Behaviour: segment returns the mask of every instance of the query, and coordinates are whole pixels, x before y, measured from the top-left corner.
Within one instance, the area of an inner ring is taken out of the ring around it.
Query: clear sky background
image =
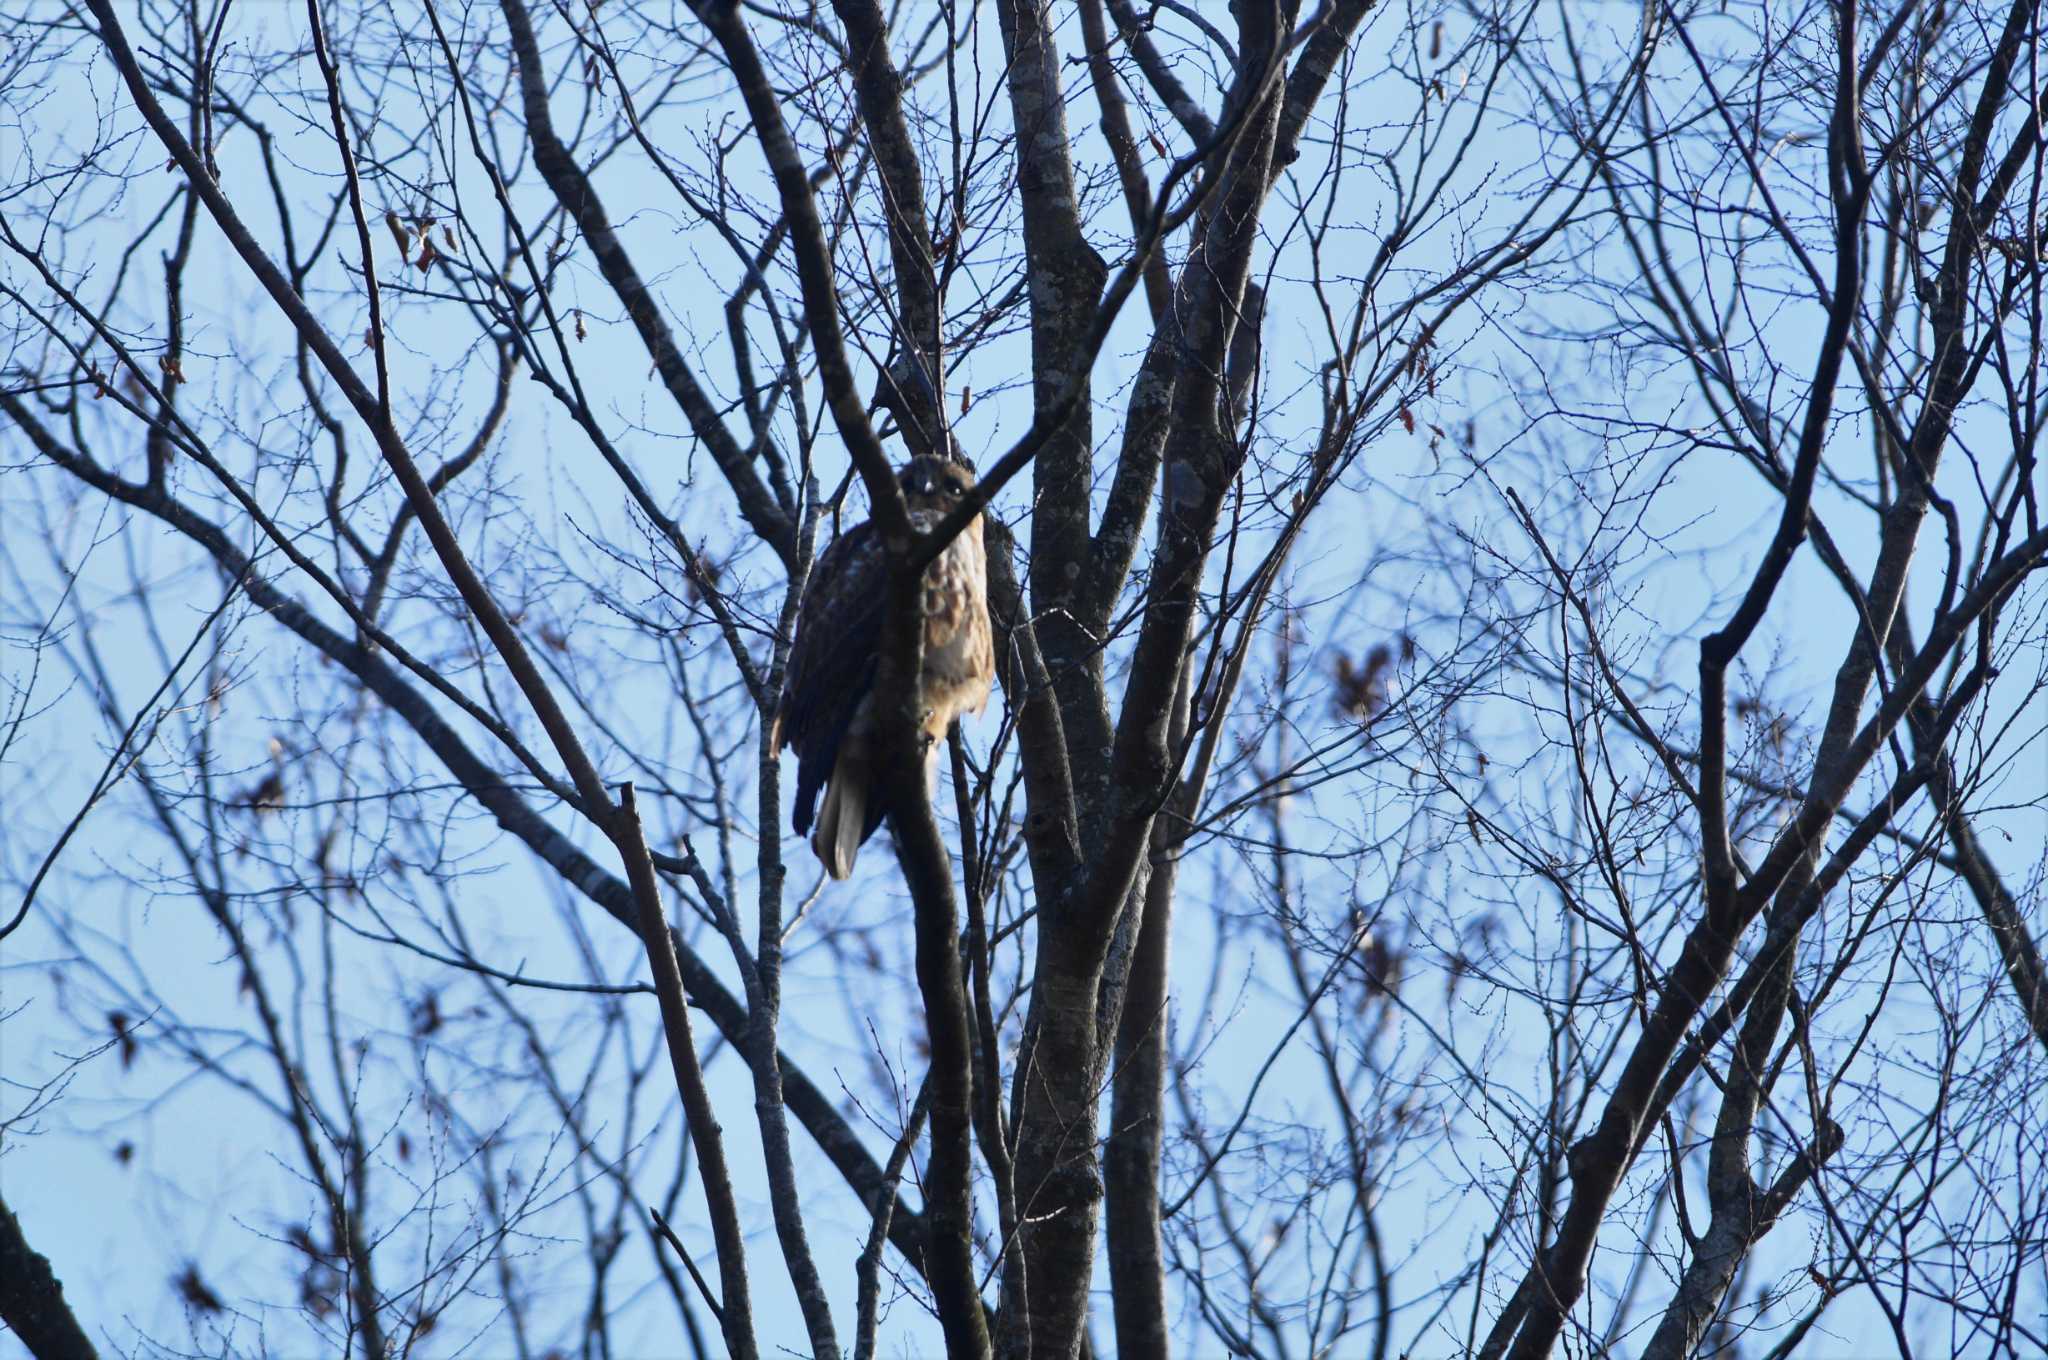
[[[95,1334],[150,1355],[188,1335],[171,1280],[190,1262],[236,1300],[275,1290],[276,1239],[312,1210],[277,1121],[246,1091],[146,1042],[132,1064],[87,1042],[115,995],[143,992],[199,1032],[219,1035],[225,1073],[261,1072],[228,1037],[250,1024],[222,944],[126,786],[85,822],[24,929],[0,945],[0,1119],[57,1079],[63,1094],[0,1149],[5,1195]],[[1767,539],[1777,502],[1732,461],[1690,456],[1631,424],[1689,418],[1681,376],[1646,364],[1623,367],[1576,334],[1605,304],[1539,276],[1466,313],[1446,336],[1447,378],[1406,427],[1394,414],[1293,559],[1286,581],[1303,674],[1322,677],[1375,642],[1412,637],[1425,666],[1477,649],[1465,603],[1488,582],[1446,568],[1534,561],[1503,496],[1512,486],[1545,524],[1559,504],[1606,502],[1634,520],[1627,570],[1604,583],[1632,669],[1650,685],[1688,683],[1698,638]],[[219,600],[223,583],[182,544],[73,498],[0,428],[0,676],[40,710],[0,767],[0,882],[24,881],[99,777],[114,735],[70,667],[94,646],[126,719],[165,678],[131,585],[147,580],[162,645],[175,655]],[[526,517],[459,524],[480,560],[534,566],[527,612],[576,642],[561,664],[605,689],[620,741],[675,754],[680,778],[695,744],[647,641],[590,583],[656,615],[676,610],[674,583],[637,579],[601,549],[645,540],[597,455],[537,386],[522,380],[488,468]],[[1255,1133],[1335,1120],[1312,1054],[1275,1045],[1299,1012],[1269,936],[1244,924],[1268,907],[1259,851],[1224,837],[1205,844],[1188,866],[1174,957],[1176,1051],[1197,1055],[1190,1087],[1212,1112],[1253,1104]],[[869,853],[852,884],[825,887],[791,944],[784,1045],[826,1089],[858,1091],[857,1126],[894,1131],[888,1079],[918,1072],[923,1027],[910,968],[909,903],[889,854]],[[361,1090],[395,1192],[420,1191],[409,1229],[464,1230],[468,1208],[427,1193],[464,1143],[421,1109],[418,1047],[401,1026],[430,991],[457,1015],[478,1001],[432,962],[324,924],[281,863],[246,909],[307,967],[347,978],[342,1021],[366,1039]],[[638,943],[584,904],[559,911],[563,887],[465,807],[419,837],[402,826],[349,845],[366,869],[432,852],[460,870],[446,898],[394,882],[341,914],[366,930],[375,906],[403,933],[457,909],[498,967],[573,977],[585,952],[612,981],[640,979]],[[1418,959],[1448,954],[1484,914],[1556,941],[1528,882],[1475,874],[1471,862],[1415,863],[1387,832],[1393,776],[1359,770],[1297,795],[1302,900],[1386,912]],[[332,675],[268,619],[233,606],[217,697],[199,669],[181,671],[152,762],[172,763],[196,723],[206,725],[220,763],[254,785],[269,768],[271,740],[297,752],[345,725]],[[187,363],[195,388],[244,412],[240,466],[259,502],[288,507],[306,495],[302,465],[265,454],[264,439],[297,433],[288,346],[270,304],[202,223]],[[738,539],[730,495],[691,441],[584,250],[574,252],[558,294],[589,326],[575,353],[622,448],[691,533],[723,546]],[[472,1131],[502,1122],[505,1168],[538,1205],[514,1249],[545,1281],[552,1252],[576,1258],[591,1227],[573,1191],[583,1175],[540,1107],[495,1108],[492,1063],[520,1063],[526,1036],[509,1028],[424,1059]],[[699,370],[729,389],[721,306],[737,275],[716,234],[684,215],[638,147],[626,144],[603,167],[599,183]],[[26,231],[40,199],[25,178],[104,143],[135,167],[160,159],[105,63],[75,44],[39,75],[40,102],[0,118],[0,213]],[[624,1107],[628,1069],[655,1058],[652,997],[632,996],[634,1046],[614,1052],[586,997],[526,991],[519,1001],[565,1071],[595,1070],[588,1101],[601,1145],[674,1147],[681,1114],[658,1074],[640,1106]],[[1450,1041],[1521,1099],[1536,1091],[1546,1036],[1507,988],[1458,987],[1434,971],[1384,1041],[1399,1054]],[[1745,677],[1798,720],[1817,721],[1852,621],[1833,586],[1804,553],[1745,658]],[[754,1245],[753,1278],[764,1347],[802,1351],[805,1337],[770,1232],[746,1071],[721,1045],[709,1068]],[[1407,262],[1414,284],[1505,223],[1547,146],[1501,110],[1456,180],[1466,199]],[[1271,277],[1261,441],[1272,458],[1298,457],[1313,429],[1322,322],[1298,277]],[[1493,1209],[1410,1167],[1382,1203],[1392,1253],[1421,1285],[1463,1268]],[[397,379],[415,417],[456,434],[473,427],[489,392],[431,378],[474,331],[443,304],[399,297],[389,321]],[[978,353],[949,386],[975,395],[957,433],[985,463],[1029,424],[1026,339],[1015,335]],[[2017,741],[1984,837],[2014,886],[2039,891],[2048,770],[2039,741]],[[866,1215],[801,1131],[794,1136],[813,1245],[845,1330]],[[1475,801],[1557,757],[1548,732],[1506,676],[1460,718],[1495,772],[1472,782]],[[72,268],[103,279],[109,250],[164,204],[170,177],[66,186],[98,204],[55,245]],[[625,1222],[623,1354],[678,1354],[673,1319],[638,1222]],[[1145,338],[1136,301],[1095,370],[1104,463]],[[1814,1354],[1859,1354],[1890,1338],[1875,1308],[1848,1297],[1829,1313]],[[231,69],[305,23],[297,5],[238,5]],[[2014,659],[1989,708],[2030,734],[2043,722],[2035,654]],[[322,129],[281,115],[275,126],[311,196],[333,171]],[[1337,198],[1361,257],[1388,216],[1377,180],[1360,172]],[[915,1302],[897,1298],[885,1317],[884,1354],[935,1354],[938,1334]],[[444,779],[435,769],[378,768],[422,753],[362,728],[365,785]],[[722,94],[664,112],[675,145],[739,125]],[[232,137],[220,148],[224,179],[272,238],[249,147]],[[1319,687],[1283,713],[1304,746],[1346,729]],[[1482,1108],[1432,1155],[1504,1166]],[[1793,355],[1819,331],[1819,309],[1792,301],[1767,322],[1773,345]],[[270,1315],[275,1334],[238,1323],[240,1350],[308,1354],[290,1315]],[[1873,545],[1838,490],[1821,491],[1845,554],[1861,566]],[[567,1288],[538,1300],[543,1335],[571,1339],[584,1298]],[[1807,1223],[1787,1223],[1764,1251],[1787,1274],[1816,1251]],[[317,274],[329,314],[348,314],[350,239]],[[1366,36],[1362,70],[1396,52],[1407,16],[1392,5]],[[1588,33],[1625,45],[1637,10],[1587,6]],[[1892,1051],[1909,1052],[1926,1017],[1900,1007],[1881,1020]],[[1442,1355],[1462,1331],[1468,1295],[1415,1348]],[[1084,97],[1073,115],[1084,164],[1106,165]],[[816,445],[818,481],[829,493],[846,462],[829,432]],[[759,550],[731,560],[737,580],[772,585],[774,561]],[[506,1353],[488,1308],[470,1308],[480,1357]],[[845,950],[873,948],[880,977],[849,990]],[[709,836],[684,805],[654,809],[663,830]],[[488,194],[466,153],[449,184],[476,203]],[[243,883],[262,882],[267,831],[254,826]],[[810,859],[791,838],[793,896],[815,886]],[[383,116],[401,124],[417,96],[394,83]],[[707,1262],[710,1237],[691,1214],[676,1227]],[[1364,145],[1392,134],[1392,115],[1348,131]],[[466,28],[497,21],[489,5],[446,11]],[[1624,1275],[1630,1245],[1617,1232],[1603,1279]],[[1247,703],[1279,693],[1263,656]],[[33,357],[10,323],[0,366]],[[1028,512],[1021,481],[997,503],[1006,519]],[[324,813],[292,806],[283,826],[300,835]],[[982,30],[983,79],[995,71],[993,23]],[[727,966],[723,947],[696,924],[698,949]],[[746,142],[734,161],[743,184],[759,173]],[[292,1004],[312,1021],[322,1001],[310,985]],[[997,730],[991,715],[968,729],[983,751]],[[718,644],[702,629],[684,645],[701,657]],[[1442,1084],[1430,1094],[1448,1108],[1470,1098]],[[11,254],[0,275],[27,286]]]

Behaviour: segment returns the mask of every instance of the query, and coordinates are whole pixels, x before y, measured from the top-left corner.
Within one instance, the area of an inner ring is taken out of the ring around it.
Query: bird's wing
[[[814,564],[800,607],[777,718],[779,747],[795,747],[800,761],[792,825],[800,835],[809,828],[818,791],[831,774],[842,740],[873,683],[883,624],[887,568],[880,538],[869,521],[864,521],[834,541]]]

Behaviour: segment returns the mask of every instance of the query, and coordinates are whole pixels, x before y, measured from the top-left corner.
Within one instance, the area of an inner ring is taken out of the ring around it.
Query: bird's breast
[[[978,521],[954,540],[926,571],[924,582],[925,630],[925,658],[920,679],[924,704],[942,732],[945,724],[962,712],[979,711],[987,699],[993,672],[992,644],[986,605],[986,563]]]

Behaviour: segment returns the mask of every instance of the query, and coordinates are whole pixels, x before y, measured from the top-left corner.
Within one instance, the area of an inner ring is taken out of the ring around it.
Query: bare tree
[[[640,1354],[1307,1355],[1791,1354],[1817,1334],[1895,1350],[2017,1355],[2046,1347],[2044,1069],[2042,682],[2042,22],[2038,4],[1562,7],[1321,3],[531,4],[249,8],[81,0],[4,20],[9,145],[0,190],[6,696],[0,719],[11,1009],[6,1198],[60,1269],[69,1241],[39,1210],[96,1155],[169,1227],[148,1286],[9,1275],[0,1313],[34,1353]],[[836,885],[791,846],[772,724],[805,581],[862,496],[889,552],[877,696],[892,854]],[[982,515],[1001,710],[953,735],[935,787],[915,737],[924,567]],[[979,483],[935,532],[913,529],[893,465],[918,453],[974,460]],[[242,1166],[208,1179],[216,1138]]]

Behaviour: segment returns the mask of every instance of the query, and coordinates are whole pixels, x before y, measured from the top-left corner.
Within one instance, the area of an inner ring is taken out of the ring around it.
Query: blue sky
[[[1540,277],[1460,317],[1442,344],[1454,361],[1442,389],[1416,401],[1414,433],[1389,409],[1338,499],[1294,554],[1285,584],[1307,676],[1405,633],[1429,665],[1484,654],[1463,605],[1536,559],[1506,509],[1511,486],[1570,551],[1626,547],[1604,589],[1629,666],[1650,687],[1686,684],[1704,621],[1754,560],[1776,510],[1748,472],[1633,427],[1688,411],[1679,378],[1645,360],[1625,366],[1563,333],[1601,302]],[[146,988],[197,1034],[219,1039],[224,1071],[259,1073],[229,1037],[250,1024],[220,941],[126,787],[83,826],[46,893],[74,924],[67,938],[42,909],[0,949],[0,1041],[11,1117],[31,1086],[71,1070],[62,1100],[0,1149],[8,1198],[92,1325],[169,1341],[186,1323],[167,1281],[192,1260],[239,1300],[276,1297],[278,1238],[313,1209],[274,1120],[246,1095],[147,1044],[130,1067],[114,1047],[71,1067],[114,996]],[[338,978],[341,1028],[368,1043],[361,1056],[314,1054],[328,1087],[360,1078],[389,1211],[404,1222],[404,1246],[472,1229],[470,1204],[430,1196],[434,1168],[471,1189],[478,1174],[539,1205],[517,1249],[541,1278],[588,1233],[559,1123],[545,1107],[497,1108],[491,1064],[520,1062],[525,1036],[466,1009],[484,1003],[433,964],[326,924],[267,850],[316,838],[322,812],[310,804],[246,829],[250,860],[230,866],[251,916],[307,979],[289,1009],[318,1027],[321,977]],[[267,619],[236,608],[213,676],[187,671],[146,759],[173,765],[203,734],[232,787],[270,769],[269,743],[322,756],[308,788],[422,786],[346,846],[358,870],[434,862],[455,872],[445,899],[405,873],[342,918],[373,931],[372,905],[417,939],[458,911],[500,967],[638,979],[637,944],[431,785],[443,778]],[[48,703],[5,766],[0,858],[10,882],[39,860],[99,774],[112,740],[87,687],[64,672],[92,637],[126,718],[219,598],[220,581],[178,543],[118,523],[21,463],[10,438],[0,474],[35,488],[5,509],[6,677]],[[675,585],[617,565],[603,546],[644,553],[645,540],[601,461],[536,385],[522,380],[487,469],[524,513],[489,519],[471,502],[458,527],[479,562],[535,567],[519,609],[576,642],[557,663],[603,702],[622,746],[668,755],[689,787],[697,739],[679,715],[662,647],[602,596],[683,625]],[[1269,929],[1259,853],[1219,837],[1188,865],[1175,957],[1177,1050],[1197,1056],[1190,1087],[1212,1110],[1234,1110],[1258,1082],[1253,1132],[1277,1151],[1285,1124],[1336,1125],[1312,1055],[1295,1045],[1263,1072],[1273,1042],[1298,1013]],[[870,856],[854,885],[828,888],[795,938],[785,1001],[786,1044],[819,1083],[860,1093],[856,1122],[894,1128],[888,1075],[916,1071],[921,1022],[909,976],[908,902],[886,856]],[[1529,881],[1487,875],[1485,853],[1411,860],[1390,775],[1374,767],[1301,793],[1289,818],[1304,847],[1301,900],[1384,908],[1443,958],[1472,926],[1471,903],[1548,946],[1571,943]],[[319,538],[302,460],[279,456],[303,428],[281,323],[204,226],[186,364],[195,391],[242,414],[222,444],[253,494]],[[588,326],[573,352],[620,447],[692,533],[729,546],[737,517],[587,258],[574,251],[556,293]],[[1492,1206],[1450,1187],[1498,1181],[1512,1147],[1496,1115],[1447,1091],[1448,1067],[1416,1082],[1458,1126],[1396,1175],[1384,1213],[1419,1288],[1464,1266]],[[599,181],[695,363],[729,387],[721,304],[737,274],[716,234],[687,216],[630,143],[604,165]],[[520,1003],[565,1070],[590,1071],[591,1130],[607,1150],[649,1149],[641,1201],[663,1191],[680,1117],[658,1071],[629,1110],[630,1070],[649,1061],[650,997],[622,1050],[588,998],[525,992]],[[101,139],[131,168],[156,161],[106,68],[77,48],[48,73],[50,98],[0,128],[0,183],[78,155]],[[1547,1056],[1545,1035],[1506,987],[1483,991],[1432,971],[1431,988],[1383,1039],[1393,1064],[1447,1039],[1527,1098]],[[1815,721],[1852,620],[1808,553],[1800,559],[1745,661],[1770,702]],[[1300,238],[1274,232],[1260,453],[1284,469],[1312,433],[1322,322],[1301,279]],[[455,308],[414,296],[395,299],[388,326],[402,411],[422,448],[452,444],[478,420],[486,384],[436,376],[474,334]],[[1532,713],[1528,680],[1507,673],[1458,718],[1493,767],[1469,782],[1481,806],[1527,813],[1554,757],[1558,715]],[[1405,261],[1402,282],[1428,279],[1503,221],[1540,147],[1502,111],[1454,184],[1469,195]],[[764,1343],[801,1347],[803,1335],[768,1228],[748,1080],[729,1051],[710,1070],[753,1239],[753,1273]],[[977,352],[948,387],[974,396],[957,432],[984,462],[1028,424],[1021,336]],[[159,209],[172,183],[159,173],[62,187],[94,211],[55,242],[69,269],[104,279],[109,241]],[[814,1246],[845,1329],[864,1214],[800,1133],[797,1154]],[[2038,884],[2048,767],[2035,743],[2019,744],[1985,837],[2016,883]],[[1345,249],[1375,247],[1388,210],[1370,159],[1406,111],[1390,101],[1386,124],[1352,126],[1353,177],[1331,196]],[[1264,665],[1248,681],[1249,743],[1342,737],[1323,691],[1283,692]],[[1095,369],[1102,465],[1144,338],[1137,298]],[[331,143],[281,102],[278,129],[310,194],[331,172]],[[338,319],[354,315],[353,241],[344,233],[315,274],[315,303]],[[1789,369],[1818,332],[1818,309],[1790,300],[1758,328]],[[652,1291],[624,1313],[622,1344],[668,1354],[674,1314]],[[436,988],[462,1026],[463,1048],[421,1047],[406,1018]],[[2032,654],[2015,659],[1989,707],[2039,727]],[[929,1352],[935,1334],[911,1300],[888,1309],[883,1353]],[[1846,1298],[1826,1320],[1844,1354],[1885,1335],[1873,1308]],[[662,126],[683,147],[729,126],[719,101],[670,110]],[[237,10],[244,51],[302,22],[295,9]],[[240,1323],[238,1346],[297,1354],[307,1337],[277,1311],[260,1337]],[[1770,1268],[1793,1276],[1814,1248],[1801,1221],[1770,1240]],[[1837,492],[1822,492],[1845,553],[1864,563],[1872,543]],[[409,605],[402,633],[457,651],[435,606]],[[437,183],[476,206],[489,194],[459,138],[457,168]],[[651,1291],[649,1247],[630,1217],[623,1287]],[[877,980],[848,989],[841,948],[876,948]],[[246,139],[221,147],[225,183],[257,183]],[[703,627],[677,636],[700,676],[714,669],[716,639]],[[65,650],[35,649],[27,601],[50,609]],[[817,478],[828,493],[845,466],[830,434],[817,440]],[[1365,41],[1373,56],[1399,50],[1401,14],[1390,13]],[[663,832],[712,835],[675,801],[657,810]],[[1894,1052],[1917,1052],[1921,1016],[1892,1012]],[[549,1325],[569,1336],[580,1298],[542,1296]],[[473,1144],[502,1120],[505,1165],[485,1170]],[[772,561],[758,551],[731,564],[752,586],[772,583]],[[1464,1298],[1417,1349],[1463,1335]],[[263,239],[276,236],[263,195],[240,192]],[[44,187],[0,205],[12,224],[31,218]],[[133,606],[135,581],[149,582],[159,640]],[[1618,1283],[1630,1246],[1617,1229],[1603,1278]],[[793,892],[810,891],[810,867],[793,839]],[[708,1260],[709,1234],[684,1216],[677,1229]],[[1579,503],[1613,507],[1604,527],[1565,512]],[[402,122],[411,92],[393,84],[385,117]],[[58,609],[51,585],[73,570],[78,594]],[[1029,508],[1020,484],[997,505],[1011,519]],[[1285,194],[1314,192],[1312,155]],[[1635,11],[1615,11],[1612,42],[1627,41]],[[998,725],[985,716],[969,735],[985,751]],[[1100,167],[1102,148],[1084,132],[1080,159]],[[719,942],[700,929],[699,949],[726,965]],[[752,825],[732,830],[743,867]],[[460,1117],[424,1108],[430,1088]]]

